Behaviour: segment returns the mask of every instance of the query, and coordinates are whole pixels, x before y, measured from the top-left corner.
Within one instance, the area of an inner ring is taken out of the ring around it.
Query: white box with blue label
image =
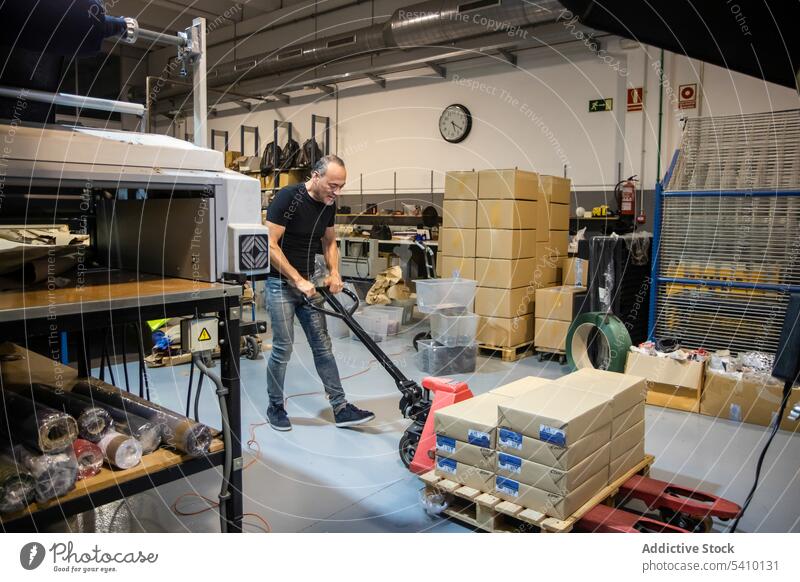
[[[612,422],[612,438],[628,429],[639,421],[634,418],[643,419],[644,412],[643,408],[647,393],[647,383],[644,377],[588,368],[584,368],[557,379],[555,383],[610,397],[613,417]]]
[[[438,435],[442,435],[477,446],[491,449],[495,448],[497,422],[498,418],[498,405],[513,400],[505,396],[494,394],[483,394],[437,410],[434,414],[434,432]]]
[[[534,376],[529,376],[524,378],[514,381],[489,391],[489,394],[495,394],[511,398],[515,398],[531,391],[535,389],[544,388],[553,384],[552,380]]]
[[[530,437],[562,447],[568,447],[590,433],[610,424],[612,419],[611,398],[563,385],[556,385],[556,389],[534,390],[509,401],[500,403],[498,407],[498,425]]]
[[[494,472],[496,465],[496,452],[494,449],[472,445],[448,436],[442,435],[436,435],[436,453],[441,456],[483,469]]]
[[[510,478],[546,491],[564,495],[577,488],[587,480],[601,471],[608,471],[610,460],[610,445],[606,444],[567,471],[523,459],[519,457],[502,452],[498,452],[497,459],[497,475]]]
[[[609,442],[611,425],[607,424],[574,443],[567,448],[532,438],[502,426],[498,428],[497,443],[497,452],[503,452],[544,465],[563,470],[569,470]]]
[[[441,477],[475,489],[484,492],[491,492],[494,485],[494,472],[485,470],[465,463],[461,463],[453,459],[437,455],[435,461],[435,474]]]
[[[500,475],[495,477],[494,495],[502,499],[558,519],[566,519],[579,509],[606,486],[608,478],[608,466],[605,469],[592,476],[575,489],[565,495],[549,492]]]

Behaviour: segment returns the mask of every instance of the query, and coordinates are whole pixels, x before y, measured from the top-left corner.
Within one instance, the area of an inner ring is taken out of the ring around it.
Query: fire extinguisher
[[[637,176],[634,175],[622,181],[618,182],[615,188],[615,194],[617,205],[618,214],[622,216],[634,216],[636,209],[636,186],[635,181]]]

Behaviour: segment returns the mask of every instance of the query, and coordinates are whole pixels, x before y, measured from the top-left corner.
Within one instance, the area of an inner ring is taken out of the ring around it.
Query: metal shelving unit
[[[790,293],[800,291],[800,117],[800,110],[745,115],[689,119],[679,148],[664,179],[656,188],[655,229],[649,328],[650,337],[677,337],[685,347],[775,352]]]

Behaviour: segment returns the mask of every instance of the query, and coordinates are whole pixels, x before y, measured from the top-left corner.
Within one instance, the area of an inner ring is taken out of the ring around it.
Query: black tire
[[[418,435],[407,430],[400,439],[399,448],[399,452],[401,460],[407,469],[408,468],[413,459],[416,452],[419,439]]]
[[[415,351],[419,351],[418,346],[418,342],[421,340],[432,339],[430,332],[422,332],[415,335],[412,341]]]
[[[246,358],[250,360],[254,360],[258,359],[259,355],[259,346],[257,341],[255,337],[251,336],[245,336],[245,354]]]

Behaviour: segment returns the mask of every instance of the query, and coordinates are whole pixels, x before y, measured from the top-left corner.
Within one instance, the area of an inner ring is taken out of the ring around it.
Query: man
[[[325,316],[308,305],[305,298],[318,302],[322,301],[310,279],[314,272],[315,255],[323,254],[329,273],[325,283],[332,293],[338,293],[344,288],[339,272],[339,255],[334,227],[337,197],[346,182],[346,171],[343,160],[334,155],[328,155],[320,159],[313,167],[310,179],[306,182],[281,189],[270,204],[267,211],[271,265],[271,272],[267,282],[267,298],[273,330],[272,350],[267,369],[267,387],[269,402],[266,418],[273,429],[281,431],[292,430],[284,405],[284,383],[286,368],[291,356],[294,336],[294,318],[296,314],[312,349],[315,366],[333,409],[336,427],[347,427],[362,424],[374,419],[373,413],[359,409],[346,401],[326,324]]]

